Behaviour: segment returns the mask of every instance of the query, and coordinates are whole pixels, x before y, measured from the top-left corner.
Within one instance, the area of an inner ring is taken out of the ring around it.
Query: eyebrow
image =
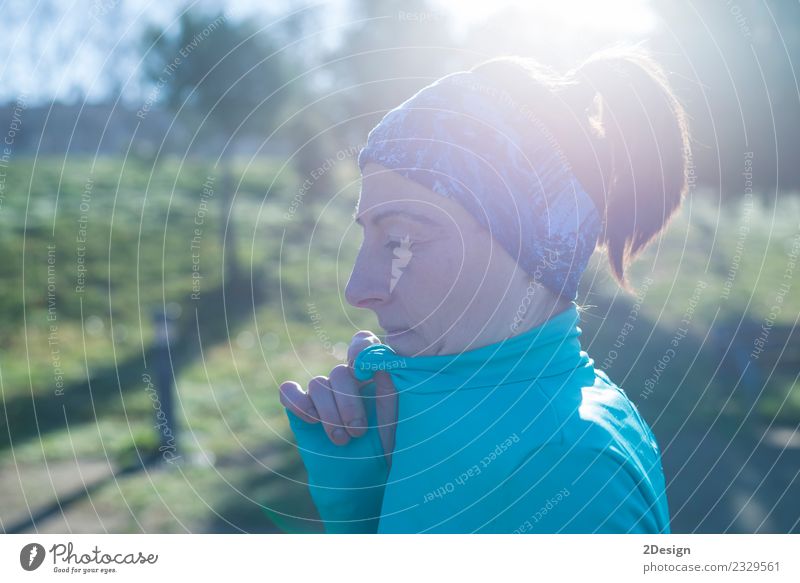
[[[435,227],[440,227],[441,225],[437,222],[424,215],[410,211],[402,210],[388,209],[375,214],[370,221],[373,225],[391,217],[401,216],[428,226]],[[353,215],[354,221],[363,227],[364,223],[360,217],[356,216],[356,211],[354,211]]]

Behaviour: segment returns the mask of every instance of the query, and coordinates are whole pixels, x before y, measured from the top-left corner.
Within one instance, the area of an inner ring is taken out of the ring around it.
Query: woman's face
[[[512,258],[461,205],[377,164],[369,163],[364,168],[361,195],[356,211],[356,220],[363,230],[363,240],[346,289],[346,300],[353,306],[373,310],[386,334],[383,341],[403,356],[451,354],[493,343],[513,335],[512,324],[529,289],[529,279]]]

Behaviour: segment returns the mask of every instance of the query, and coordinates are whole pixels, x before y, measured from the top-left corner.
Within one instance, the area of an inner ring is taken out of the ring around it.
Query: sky
[[[21,97],[28,103],[46,102],[55,99],[68,102],[103,100],[117,88],[124,87],[124,94],[134,100],[144,99],[147,90],[138,84],[140,54],[127,49],[134,45],[146,26],[153,24],[168,25],[188,3],[153,0],[0,0],[0,38],[5,39],[0,45],[0,103],[12,102]],[[645,0],[560,0],[556,2],[532,2],[528,0],[431,0],[433,7],[447,17],[446,21],[456,35],[462,35],[498,10],[514,4],[524,8],[535,18],[545,11],[563,19],[565,26],[596,28],[608,31],[643,34],[654,26],[654,15]],[[223,8],[229,18],[236,19],[258,16],[270,22],[290,10],[301,10],[309,4],[319,5],[324,12],[324,24],[335,29],[337,23],[346,23],[349,17],[347,0],[333,0],[301,2],[270,2],[268,14],[262,0],[231,0],[227,2],[199,0],[192,3],[206,8]],[[338,36],[332,32],[323,41],[330,46],[338,42]]]

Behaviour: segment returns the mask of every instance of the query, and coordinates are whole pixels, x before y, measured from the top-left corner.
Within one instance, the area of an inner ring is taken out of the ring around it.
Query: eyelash
[[[391,239],[383,246],[390,249],[394,249],[398,247],[402,244],[402,241],[398,239],[398,240]],[[410,250],[417,246],[417,243],[409,240],[408,246]]]

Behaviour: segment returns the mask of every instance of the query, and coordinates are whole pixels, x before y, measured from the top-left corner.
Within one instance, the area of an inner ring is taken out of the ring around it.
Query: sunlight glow
[[[513,7],[530,14],[532,18],[543,18],[549,22],[562,22],[566,29],[593,31],[607,34],[611,33],[641,35],[651,32],[655,27],[657,19],[648,2],[644,0],[561,0],[555,3],[547,2],[534,2],[522,0],[496,0],[492,2],[476,0],[437,0],[441,10],[453,16],[458,22],[457,27],[462,30],[478,25],[493,14],[506,8]]]

